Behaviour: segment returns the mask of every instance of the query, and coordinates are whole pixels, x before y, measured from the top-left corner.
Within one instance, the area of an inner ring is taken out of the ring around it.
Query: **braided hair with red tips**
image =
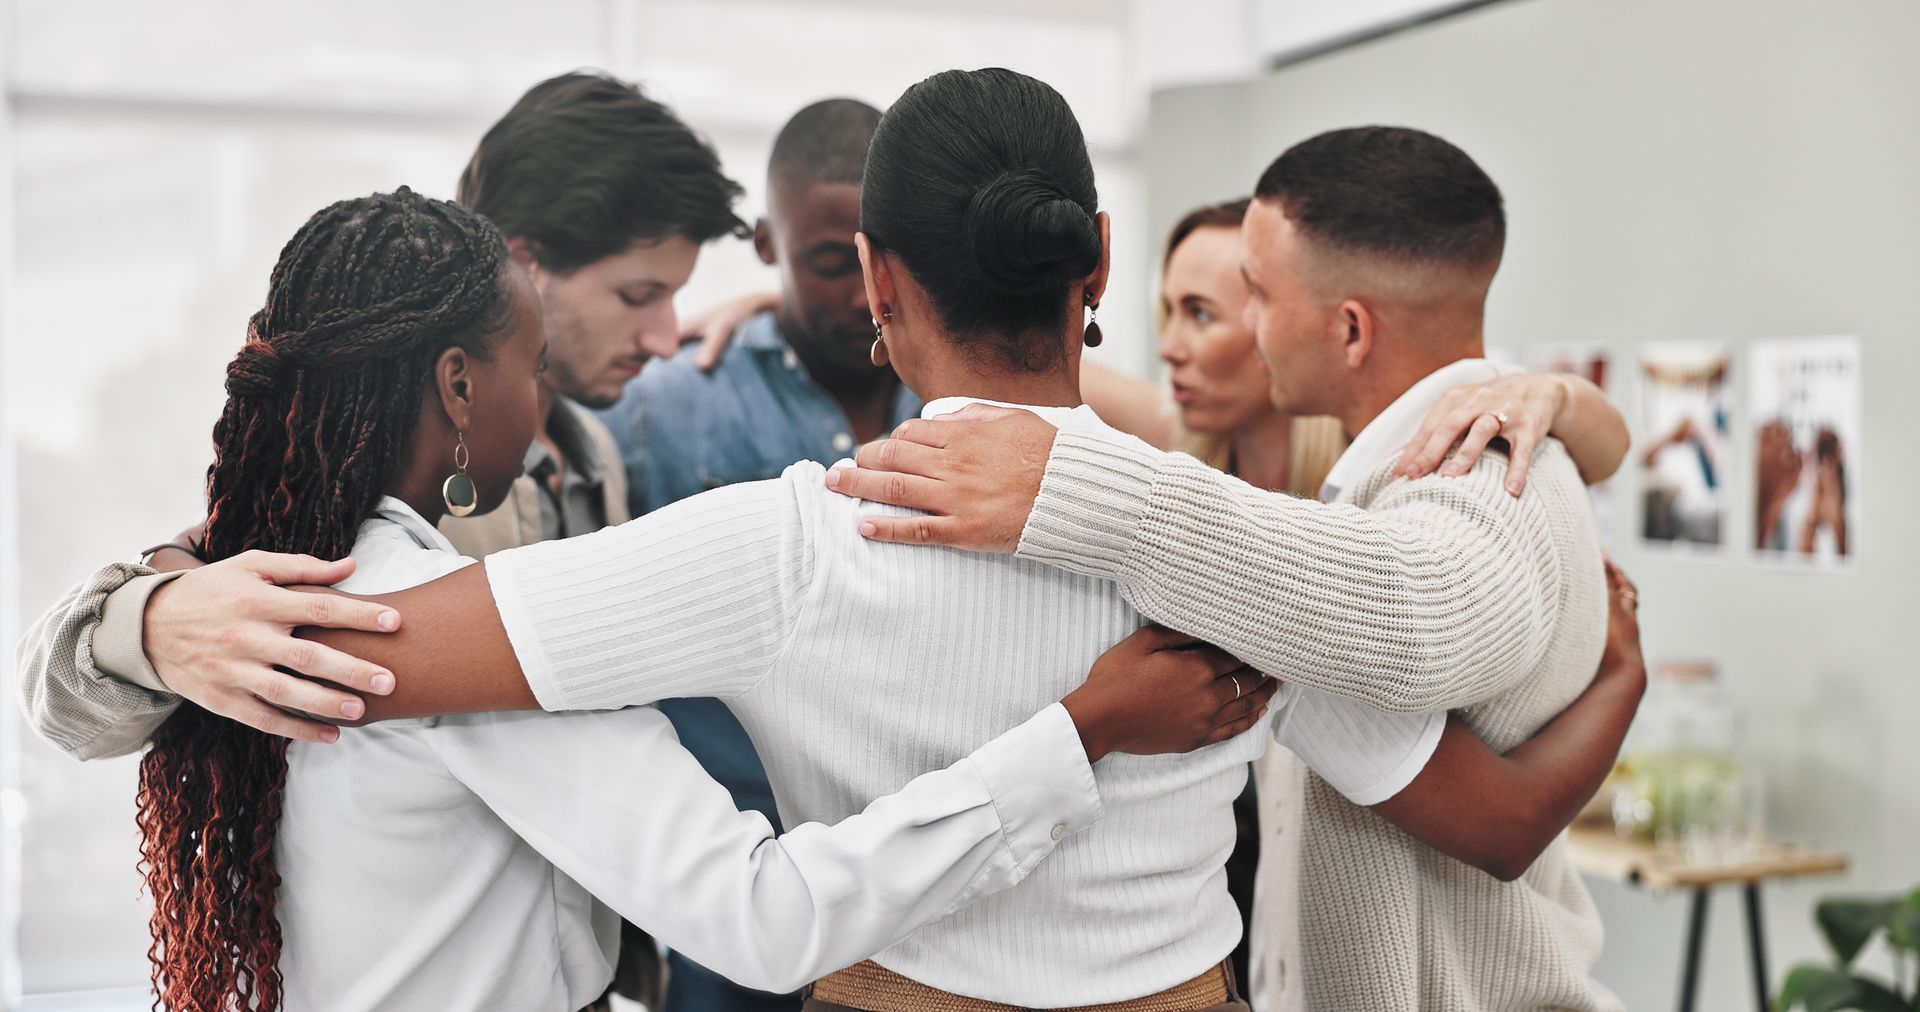
[[[511,311],[507,249],[488,221],[452,203],[427,199],[404,187],[395,192],[339,202],[315,214],[286,244],[272,273],[266,305],[250,319],[246,343],[227,369],[227,404],[213,431],[215,458],[208,472],[208,517],[204,553],[211,562],[255,549],[337,559],[348,554],[363,523],[400,472],[439,353],[454,345],[486,360]],[[151,959],[156,1008],[196,1012],[282,1007],[275,842],[287,769],[287,742],[185,703],[156,733],[141,766],[136,819],[142,836],[142,868],[153,902]]]

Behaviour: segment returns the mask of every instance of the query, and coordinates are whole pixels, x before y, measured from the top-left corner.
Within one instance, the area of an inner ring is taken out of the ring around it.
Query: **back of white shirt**
[[[682,501],[616,529],[490,556],[487,573],[504,623],[534,693],[549,709],[621,705],[683,694],[725,697],[765,758],[784,822],[834,821],[930,769],[941,768],[1081,683],[1099,656],[1142,622],[1113,584],[1025,560],[867,541],[856,532],[860,516],[894,509],[847,499],[825,489],[819,465],[804,461],[773,481],[732,486]],[[930,925],[875,957],[890,969],[945,990],[1017,1005],[1055,1007],[1116,1001],[1148,994],[1192,978],[1227,956],[1240,932],[1222,868],[1236,836],[1230,806],[1277,725],[1280,738],[1363,805],[1392,796],[1423,767],[1444,725],[1444,715],[1392,715],[1329,695],[1288,687],[1276,699],[1273,715],[1239,738],[1182,756],[1111,755],[1094,767],[1106,817],[1091,830],[1065,841],[1022,885]],[[1061,427],[1100,426],[1090,409],[1034,409]]]
[[[1063,706],[1051,702],[1006,733],[832,826],[795,824],[777,840],[763,814],[737,811],[727,791],[703,771],[656,707],[596,713],[503,713],[382,724],[348,732],[333,746],[292,745],[276,857],[282,880],[278,912],[285,937],[281,961],[290,1012],[442,1008],[572,1010],[599,998],[612,978],[619,913],[702,964],[756,989],[785,992],[861,958],[967,903],[1011,886],[1101,815],[1101,800],[1075,725]],[[409,587],[467,565],[422,517],[388,498],[359,534],[349,592],[376,593]]]

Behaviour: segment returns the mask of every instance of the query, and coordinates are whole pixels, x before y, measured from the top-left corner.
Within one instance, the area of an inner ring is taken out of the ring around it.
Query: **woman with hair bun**
[[[593,709],[696,694],[726,700],[764,755],[784,821],[834,820],[966,755],[972,743],[1044,717],[1108,645],[1131,634],[1146,656],[1190,650],[1189,640],[1148,627],[1113,584],[1006,557],[918,549],[864,539],[861,528],[903,511],[841,497],[829,489],[831,473],[807,461],[777,479],[717,489],[592,536],[512,550],[414,589],[378,598],[407,617],[397,634],[324,633],[320,638],[396,673],[394,693],[368,700],[378,718],[506,708]],[[812,987],[813,1009],[1068,1007],[1244,1010],[1225,958],[1242,931],[1221,870],[1235,833],[1231,808],[1253,759],[1278,740],[1344,794],[1444,852],[1504,875],[1541,852],[1612,762],[1593,721],[1617,718],[1618,704],[1582,698],[1553,731],[1523,746],[1564,773],[1543,786],[1523,762],[1495,755],[1446,714],[1390,714],[1225,663],[1195,675],[1192,688],[1214,693],[1215,709],[1117,720],[1082,738],[1103,817],[1095,826],[1055,825],[1056,852],[1017,887],[956,911]],[[1020,405],[1067,429],[1105,427],[1079,397],[1079,360],[1108,277],[1109,229],[1078,122],[1058,92],[1029,76],[996,69],[938,74],[909,89],[879,123],[863,180],[860,252],[875,318],[874,360],[890,362],[935,415],[971,402]],[[154,599],[146,639],[161,677],[198,635],[176,617],[191,598]],[[1213,745],[1167,756],[1148,739],[1174,723]],[[569,755],[570,741],[555,736],[538,751],[550,763]],[[1035,774],[1029,791],[1054,795],[1066,786]],[[1168,700],[1166,685],[1138,686],[1144,696]]]

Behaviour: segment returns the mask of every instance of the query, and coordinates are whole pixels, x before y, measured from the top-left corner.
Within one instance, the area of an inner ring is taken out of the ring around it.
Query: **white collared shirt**
[[[766,760],[783,821],[839,818],[926,770],[939,768],[1083,682],[1095,659],[1142,623],[1113,584],[1020,559],[870,542],[856,532],[860,517],[906,511],[845,498],[826,490],[819,465],[803,461],[775,479],[710,491],[596,535],[505,552],[487,559],[488,577],[502,618],[533,692],[549,710],[614,706],[680,695],[711,695],[726,699]],[[1245,783],[1246,766],[1275,734],[1354,800],[1369,805],[1394,795],[1422,769],[1444,726],[1444,715],[1390,715],[1344,699],[1288,685],[1275,697],[1270,716],[1247,735],[1182,756],[1111,755],[1095,767],[1105,814],[1099,826],[1069,840],[1022,885],[930,925],[874,958],[892,970],[948,991],[1024,1006],[1056,1007],[1130,999],[1185,981],[1226,957],[1239,937],[1239,919],[1225,888],[1223,863],[1235,840],[1231,804]],[[1065,429],[1106,428],[1089,408],[1027,408]],[[925,406],[929,418],[968,403],[949,398]]]
[[[1061,842],[1098,818],[1101,801],[1076,730],[1057,703],[957,762],[924,776],[836,825],[802,824],[775,840],[764,816],[742,812],[679,744],[669,723],[653,707],[580,714],[509,713],[387,723],[346,731],[335,745],[292,744],[276,858],[283,881],[278,904],[288,1011],[447,1008],[568,1012],[599,998],[611,981],[620,914],[699,962],[756,987],[783,991],[864,957],[928,921],[1020,880]],[[470,564],[406,504],[388,497],[362,528],[352,553],[358,568],[340,589],[363,594],[399,591]]]

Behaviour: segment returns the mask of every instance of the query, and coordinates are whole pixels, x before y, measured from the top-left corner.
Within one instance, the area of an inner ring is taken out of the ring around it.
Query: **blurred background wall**
[[[126,557],[196,519],[221,377],[280,245],[311,212],[338,198],[402,185],[446,197],[481,131],[534,81],[586,65],[636,80],[711,138],[757,215],[771,136],[790,113],[816,98],[849,94],[883,107],[909,84],[945,67],[1009,66],[1049,80],[1075,105],[1093,148],[1103,204],[1115,217],[1115,271],[1101,359],[1133,373],[1157,376],[1150,310],[1163,230],[1187,207],[1246,193],[1263,165],[1288,144],[1329,127],[1379,121],[1430,128],[1473,152],[1508,193],[1513,240],[1492,301],[1491,340],[1511,346],[1576,339],[1609,345],[1622,380],[1640,340],[1858,332],[1865,341],[1871,452],[1860,565],[1841,576],[1770,570],[1736,557],[1709,564],[1640,552],[1631,538],[1634,510],[1616,509],[1613,545],[1645,590],[1648,655],[1719,659],[1762,753],[1775,829],[1851,850],[1858,864],[1844,885],[1887,891],[1919,879],[1920,793],[1908,781],[1920,683],[1900,629],[1920,546],[1905,516],[1916,478],[1897,471],[1920,411],[1898,386],[1916,369],[1920,151],[1920,69],[1902,47],[1920,36],[1920,11],[1905,0],[1857,0],[1818,7],[1789,0],[1522,0],[1488,5],[1406,0],[510,0],[254,3],[243,0],[0,0],[0,535],[0,915],[0,995],[41,995],[34,1008],[145,1008],[145,912],[134,867],[133,760],[77,765],[19,728],[10,668],[19,625],[101,561]],[[1595,885],[1610,936],[1601,976],[1637,1009],[1671,1001],[1683,904]],[[774,282],[745,242],[712,245],[678,305],[683,313]],[[1732,896],[1716,906],[1705,1008],[1749,1003]],[[1769,894],[1774,966],[1817,955],[1808,908],[1826,882]],[[1388,27],[1462,8],[1460,16],[1314,57]],[[1738,442],[1732,483],[1752,483]]]

